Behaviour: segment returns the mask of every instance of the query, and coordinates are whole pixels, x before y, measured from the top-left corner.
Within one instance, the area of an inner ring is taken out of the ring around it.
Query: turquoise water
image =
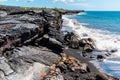
[[[68,17],[74,19],[75,19],[80,23],[84,23],[83,25],[85,26],[81,29],[85,28],[86,32],[90,33],[88,34],[93,36],[96,41],[96,44],[98,44],[98,48],[101,47],[99,48],[107,50],[112,49],[117,49],[118,51],[114,54],[112,55],[115,55],[108,58],[103,62],[100,63],[100,66],[103,70],[104,71],[114,76],[119,78],[120,80],[120,12],[104,11],[88,11],[83,14],[81,14]],[[104,31],[100,33],[99,31]],[[106,32],[104,35],[103,32]]]
[[[107,30],[111,32],[116,34],[120,34],[120,12],[105,11],[89,11],[85,13],[86,14],[74,16],[74,18],[75,18],[82,23],[86,23],[90,25],[87,25],[87,27],[97,29],[103,30]]]

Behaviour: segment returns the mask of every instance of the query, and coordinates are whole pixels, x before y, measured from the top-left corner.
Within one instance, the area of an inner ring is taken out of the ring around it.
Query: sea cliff
[[[81,39],[73,33],[72,32],[68,32],[65,34],[61,31],[62,27],[63,20],[62,19],[62,13],[56,10],[49,9],[45,10],[36,10],[30,9],[32,10],[27,10],[22,8],[8,7],[0,7],[0,80],[119,80],[107,74],[99,72],[95,66],[90,63],[77,53],[77,51],[80,51],[86,53],[92,52],[95,48],[95,45],[92,39]],[[71,11],[73,12],[67,11],[69,12],[67,12],[63,14],[79,13],[77,12]],[[66,47],[70,47],[67,50]]]

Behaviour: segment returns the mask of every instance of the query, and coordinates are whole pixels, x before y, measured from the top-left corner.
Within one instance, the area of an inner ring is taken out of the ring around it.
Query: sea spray
[[[98,49],[101,50],[108,50],[108,51],[112,50],[116,50],[118,51],[113,54],[119,56],[120,56],[120,54],[118,54],[120,51],[120,45],[117,44],[120,44],[120,35],[114,34],[112,34],[108,31],[104,31],[96,29],[88,28],[84,26],[76,20],[74,19],[70,19],[64,16],[63,17],[64,22],[63,20],[63,26],[62,30],[65,31],[70,31],[75,33],[81,37],[83,37],[84,34],[86,34],[89,36],[87,37],[93,38],[95,42]]]

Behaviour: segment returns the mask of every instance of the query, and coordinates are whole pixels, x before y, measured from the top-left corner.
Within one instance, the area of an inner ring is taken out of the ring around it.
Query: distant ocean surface
[[[87,25],[87,27],[96,29],[105,30],[109,31],[116,34],[120,34],[120,12],[115,11],[117,12],[107,11],[89,11],[85,13],[81,16],[82,15],[75,16],[73,17],[82,23],[86,23],[90,25]]]
[[[78,15],[67,16],[63,16],[63,20],[64,20],[63,26],[69,26],[69,28],[64,27],[63,30],[63,31],[67,29],[69,29],[69,31],[73,31],[74,32],[80,36],[85,33],[89,35],[89,37],[93,38],[94,39],[98,49],[103,50],[112,50],[114,49],[118,51],[114,53],[113,54],[113,55],[108,58],[103,62],[101,62],[99,63],[100,69],[101,67],[103,71],[108,73],[109,74],[119,78],[120,80],[120,12],[104,11],[89,11],[87,12],[78,14]]]

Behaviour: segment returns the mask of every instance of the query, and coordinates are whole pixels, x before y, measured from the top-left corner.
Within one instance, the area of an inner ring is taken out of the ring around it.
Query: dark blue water
[[[120,34],[120,12],[115,11],[117,12],[107,11],[90,11],[86,12],[84,13],[86,14],[74,16],[74,18],[75,18],[82,23],[87,23],[90,25],[87,25],[87,27],[92,28],[103,30],[105,30],[109,31],[113,33]]]

